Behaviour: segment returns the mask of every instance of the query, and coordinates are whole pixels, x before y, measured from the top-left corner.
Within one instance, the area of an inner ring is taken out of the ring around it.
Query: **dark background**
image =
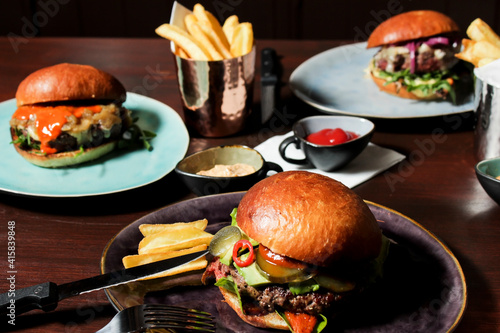
[[[404,11],[419,9],[433,9],[444,13],[455,19],[464,33],[470,22],[479,17],[486,21],[495,31],[500,32],[500,0],[478,0],[474,1],[456,0],[386,0],[382,1],[358,0],[347,1],[317,0],[218,0],[200,1],[183,0],[180,2],[190,9],[197,2],[201,3],[221,21],[233,14],[239,15],[240,21],[248,21],[253,23],[256,39],[336,39],[360,41],[365,40],[374,27],[387,18]],[[168,22],[173,1],[167,0],[0,0],[0,32],[3,36],[31,38],[41,36],[124,37],[157,37],[153,30],[161,24]]]

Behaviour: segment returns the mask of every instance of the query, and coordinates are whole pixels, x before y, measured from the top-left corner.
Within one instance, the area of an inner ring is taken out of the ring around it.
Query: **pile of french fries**
[[[254,40],[252,24],[248,22],[239,23],[239,18],[235,15],[228,17],[222,26],[215,17],[200,4],[196,4],[193,8],[193,13],[186,16],[184,20],[186,30],[171,24],[164,24],[158,27],[155,31],[159,35],[174,42],[176,46],[175,53],[182,58],[197,60],[213,61],[227,59],[242,56],[252,51]]]
[[[490,26],[479,18],[476,18],[469,26],[466,32],[469,39],[463,39],[462,43],[464,47],[462,51],[456,55],[456,57],[471,63],[476,67],[480,67],[500,58],[500,37],[492,30]]]
[[[204,219],[191,222],[181,222],[170,224],[143,224],[138,227],[144,237],[139,244],[138,249],[138,254],[134,255],[125,256],[122,260],[124,267],[128,268],[196,252],[207,249],[214,235],[204,231],[209,221]],[[206,258],[202,257],[189,263],[151,277],[146,279],[158,278],[175,275],[186,272],[205,268],[208,264]]]

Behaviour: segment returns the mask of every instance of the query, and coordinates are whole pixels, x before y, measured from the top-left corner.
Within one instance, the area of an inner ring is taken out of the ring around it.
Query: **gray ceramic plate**
[[[365,71],[368,66],[370,60],[377,51],[376,48],[366,50],[366,43],[355,43],[331,49],[314,56],[303,63],[295,69],[290,78],[290,86],[295,95],[307,103],[326,113],[342,114],[373,118],[388,118],[395,119],[439,116],[463,112],[472,110],[474,98],[472,89],[457,96],[457,106],[447,101],[433,101],[429,102],[400,98],[381,92]]]
[[[327,327],[330,331],[334,328],[340,332],[411,332],[416,333],[451,332],[456,328],[464,312],[466,305],[466,286],[464,276],[459,263],[450,250],[436,237],[416,222],[394,211],[373,203],[368,203],[385,235],[395,242],[387,260],[384,280],[374,292],[369,294],[352,309],[348,309],[335,320],[330,320]],[[243,323],[223,301],[218,288],[211,286],[202,286],[199,281],[202,272],[196,272],[177,277],[130,284],[106,290],[107,296],[117,310],[137,304],[145,303],[161,303],[182,305],[208,311],[216,316],[221,332],[268,332]],[[102,273],[123,268],[121,261],[122,256],[136,253],[138,244],[142,237],[137,226],[144,223],[169,223],[207,218],[209,222],[208,231],[214,232],[228,223],[231,210],[237,206],[244,192],[238,192],[197,198],[168,206],[144,217],[127,226],[116,235],[105,248],[101,262]],[[170,288],[165,290],[154,291],[163,288]]]

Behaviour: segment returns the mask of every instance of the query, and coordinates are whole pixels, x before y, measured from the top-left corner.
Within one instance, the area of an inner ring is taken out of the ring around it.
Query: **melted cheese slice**
[[[104,132],[111,130],[112,126],[122,122],[120,115],[120,107],[114,104],[108,105],[78,106],[22,106],[15,111],[10,122],[11,127],[24,130],[36,141],[40,141],[40,150],[44,153],[50,154],[58,152],[49,146],[49,142],[55,139],[64,132],[69,134],[75,137],[80,145],[84,144],[91,141],[90,130],[92,125],[99,125]]]

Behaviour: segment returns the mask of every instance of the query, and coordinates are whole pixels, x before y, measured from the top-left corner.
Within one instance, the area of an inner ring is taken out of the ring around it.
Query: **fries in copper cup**
[[[163,24],[156,29],[156,33],[162,37],[170,40],[176,44],[176,54],[181,57],[189,59],[213,61],[234,58],[247,54],[252,51],[254,40],[253,29],[251,23],[247,22],[240,23],[238,17],[235,15],[228,17],[222,26],[215,17],[200,4],[196,4],[193,8],[193,13],[188,15],[184,19],[185,29],[167,23]]]

